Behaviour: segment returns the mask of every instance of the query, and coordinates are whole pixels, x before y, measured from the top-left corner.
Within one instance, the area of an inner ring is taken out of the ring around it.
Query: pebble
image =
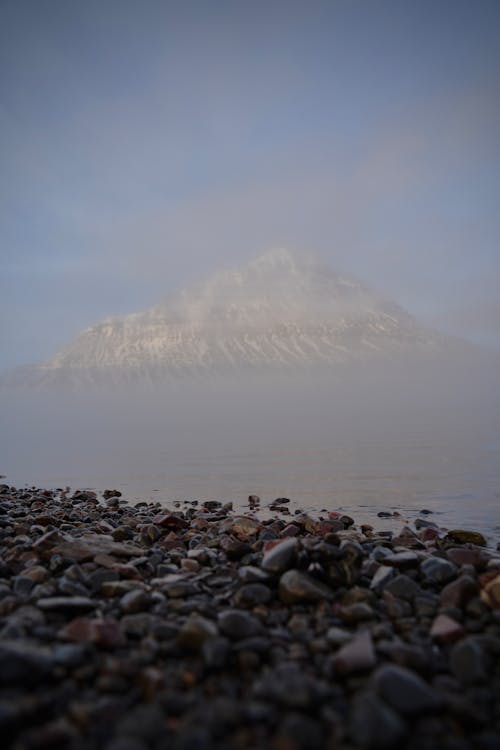
[[[371,750],[384,750],[385,748],[402,747],[401,743],[407,733],[407,724],[398,714],[372,691],[366,690],[354,698],[350,726],[351,737],[357,746]]]
[[[410,601],[420,592],[420,587],[416,581],[405,574],[401,574],[386,584],[384,591],[386,591],[398,598]]]
[[[438,710],[441,706],[441,702],[435,690],[424,681],[420,676],[406,668],[396,665],[383,665],[377,669],[372,678],[372,684],[377,693],[396,711],[404,716],[411,716]]]
[[[42,611],[51,612],[61,612],[71,614],[85,613],[95,609],[97,605],[96,601],[87,597],[81,596],[56,596],[37,599],[37,605]]]
[[[218,628],[215,622],[196,614],[192,614],[181,627],[177,635],[177,643],[182,649],[198,651],[208,639],[215,638],[218,634]]]
[[[295,538],[292,538],[281,541],[264,554],[261,565],[262,569],[267,572],[276,575],[280,574],[292,567],[297,547],[297,542]]]
[[[367,629],[356,635],[335,654],[334,661],[335,668],[338,673],[344,675],[371,670],[376,665],[376,657],[372,637]]]
[[[122,596],[119,602],[119,605],[122,611],[127,614],[141,612],[149,608],[151,601],[150,595],[141,589],[135,589],[128,592]]]
[[[464,633],[464,629],[462,625],[452,618],[445,614],[439,614],[433,621],[430,631],[430,637],[433,639],[442,643],[448,643],[453,642],[463,637]]]
[[[458,529],[448,531],[447,538],[454,542],[457,542],[463,544],[469,543],[474,545],[486,547],[487,546],[487,542],[484,536],[480,532]]]
[[[236,609],[229,609],[219,613],[218,618],[218,625],[222,633],[232,639],[237,640],[250,637],[261,632],[261,624],[255,617],[244,610]]]
[[[418,535],[407,525],[398,534],[357,527],[353,518],[328,509],[319,517],[295,511],[289,520],[235,514],[218,500],[174,502],[175,513],[154,502],[129,503],[113,496],[108,505],[89,492],[18,490],[0,486],[0,730],[4,745],[21,750],[42,750],[49,747],[118,750],[213,750],[217,748],[284,750],[386,748],[462,750],[494,748],[500,735],[498,660],[500,656],[499,556],[494,550],[448,537],[428,522],[417,521]],[[251,501],[256,514],[260,502]]]
[[[468,637],[460,641],[453,646],[450,655],[450,667],[452,672],[459,681],[466,685],[471,685],[485,682],[488,678],[487,663],[484,651],[478,641],[473,637]]]
[[[329,587],[299,570],[293,569],[283,574],[280,579],[279,586],[280,599],[285,604],[292,604],[302,602],[332,601],[334,597],[333,592]]]
[[[33,686],[45,681],[49,676],[53,667],[53,660],[48,649],[36,646],[20,641],[1,640],[0,645],[0,684],[8,686],[22,685]]]
[[[433,556],[428,558],[422,562],[420,568],[426,580],[434,584],[442,585],[456,578],[458,571],[457,567],[450,561],[442,558]]]

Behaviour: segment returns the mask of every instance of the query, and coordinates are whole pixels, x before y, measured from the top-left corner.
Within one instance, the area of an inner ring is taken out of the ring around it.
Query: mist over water
[[[259,494],[265,503],[283,495],[292,499],[292,507],[312,511],[342,509],[360,520],[386,524],[375,518],[377,511],[397,509],[404,517],[415,517],[423,507],[440,514],[434,520],[447,527],[465,526],[482,530],[491,540],[500,539],[500,403],[497,380],[498,358],[472,350],[385,362],[368,360],[342,368],[293,374],[243,375],[172,381],[168,384],[63,391],[2,388],[0,399],[3,421],[0,470],[13,485],[65,486],[120,489],[128,500],[153,499],[168,504],[176,500],[220,499],[243,509],[249,494]]]

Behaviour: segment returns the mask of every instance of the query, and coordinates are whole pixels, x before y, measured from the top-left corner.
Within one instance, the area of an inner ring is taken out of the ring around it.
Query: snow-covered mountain
[[[439,338],[419,325],[412,316],[397,305],[384,299],[355,279],[339,275],[313,260],[299,258],[285,250],[274,250],[263,255],[241,268],[220,273],[146,311],[107,319],[86,329],[49,361],[25,371],[23,379],[33,382],[91,382],[112,379],[131,380],[143,378],[160,380],[173,376],[254,369],[298,368],[339,363],[362,357],[371,352],[389,353],[402,347],[426,348],[439,346]]]

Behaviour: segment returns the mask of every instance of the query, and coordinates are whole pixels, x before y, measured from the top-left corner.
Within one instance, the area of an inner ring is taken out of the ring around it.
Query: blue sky
[[[350,272],[397,300],[426,323],[500,347],[500,3],[481,0],[337,0],[282,1],[54,0],[1,0],[0,7],[0,233],[2,292],[0,296],[0,366],[7,367],[47,358],[83,328],[108,315],[142,309],[220,267],[239,264],[275,245],[316,253],[335,268]]]

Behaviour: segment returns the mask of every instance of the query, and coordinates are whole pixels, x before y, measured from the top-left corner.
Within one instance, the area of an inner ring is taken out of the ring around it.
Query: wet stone
[[[484,536],[480,532],[458,529],[448,531],[447,538],[454,542],[457,542],[463,544],[470,543],[479,546],[487,547],[487,542]]]

